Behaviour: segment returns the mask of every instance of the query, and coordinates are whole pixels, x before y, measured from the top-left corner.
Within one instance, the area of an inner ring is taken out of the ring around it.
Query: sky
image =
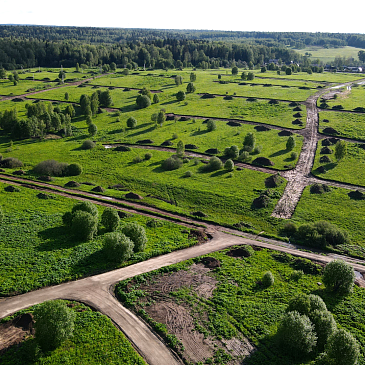
[[[363,18],[365,7],[365,0],[354,0],[349,3],[344,2],[309,0],[305,1],[283,0],[279,2],[264,0],[255,0],[206,1],[186,0],[178,2],[171,0],[127,0],[87,1],[63,0],[58,2],[54,1],[34,0],[1,0],[0,19],[0,24],[25,24],[71,26],[171,29],[194,29],[244,31],[326,32],[339,33],[365,33],[365,28]]]

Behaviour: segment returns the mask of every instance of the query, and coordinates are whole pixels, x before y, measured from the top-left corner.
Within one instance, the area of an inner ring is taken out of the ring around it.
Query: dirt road
[[[231,235],[221,232],[216,232],[213,239],[204,244],[177,251],[126,267],[91,277],[55,286],[42,289],[6,299],[0,301],[0,318],[5,317],[22,309],[48,300],[59,299],[69,299],[84,302],[111,318],[115,325],[122,330],[150,365],[175,365],[182,364],[157,336],[137,317],[118,302],[112,294],[113,285],[119,281],[166,266],[229,247],[233,245],[250,244],[289,253],[298,256],[326,263],[330,262],[333,258],[286,247],[273,247],[271,244]],[[365,266],[354,263],[351,263],[357,271],[365,272]]]

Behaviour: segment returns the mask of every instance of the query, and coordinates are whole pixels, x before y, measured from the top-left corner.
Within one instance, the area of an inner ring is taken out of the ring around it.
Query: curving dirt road
[[[206,254],[235,245],[249,244],[271,249],[274,248],[271,244],[252,240],[247,238],[231,235],[221,232],[216,232],[213,239],[207,243],[178,251],[126,267],[91,277],[55,286],[42,289],[0,301],[0,318],[5,317],[22,309],[48,300],[59,299],[69,299],[84,302],[111,318],[115,325],[122,330],[140,353],[150,365],[176,365],[182,363],[150,329],[147,325],[132,313],[121,305],[112,294],[113,285],[119,281],[166,266],[173,264],[195,257]],[[330,262],[333,258],[286,247],[276,246],[275,250],[285,252],[298,256],[326,263]],[[357,271],[365,272],[365,266],[355,263],[350,263]]]

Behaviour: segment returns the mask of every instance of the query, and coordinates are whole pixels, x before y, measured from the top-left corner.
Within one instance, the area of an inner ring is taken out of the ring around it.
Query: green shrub
[[[298,153],[293,151],[292,153],[291,151],[290,158],[292,160],[296,160],[298,156]]]
[[[290,278],[295,281],[298,281],[303,277],[304,273],[302,270],[294,270],[291,275]]]
[[[225,162],[224,167],[224,169],[228,171],[233,171],[234,169],[234,162],[230,159],[229,159]]]
[[[39,175],[54,176],[64,176],[67,174],[67,170],[68,164],[59,162],[52,159],[48,160],[46,160],[39,163],[34,167],[33,171],[34,173]]]
[[[74,235],[82,240],[91,240],[96,235],[97,231],[98,220],[96,216],[94,216],[86,211],[78,210],[73,215],[71,228]]]
[[[184,177],[192,177],[193,173],[189,170],[185,172]]]
[[[104,240],[104,251],[107,256],[111,261],[119,263],[129,259],[133,253],[133,249],[134,245],[131,239],[122,233],[118,232],[113,232],[105,235]]]
[[[230,159],[234,159],[238,158],[239,154],[239,148],[235,145],[233,145],[230,147],[225,148],[224,152],[224,156]]]
[[[73,206],[72,210],[72,214],[73,214],[79,210],[87,212],[96,217],[98,216],[98,210],[95,204],[92,203],[88,201],[82,201],[84,202],[80,202]]]
[[[22,161],[19,160],[19,159],[12,157],[7,157],[5,158],[0,160],[0,166],[6,168],[15,168],[22,167],[23,165]]]
[[[131,239],[134,244],[134,252],[140,252],[144,251],[146,243],[147,243],[148,239],[144,227],[140,225],[137,223],[132,222],[127,224],[123,226],[121,232]]]
[[[151,101],[149,97],[146,95],[138,95],[136,99],[136,103],[138,108],[140,109],[149,107],[151,105]]]
[[[326,265],[323,276],[323,282],[331,291],[345,293],[345,294],[351,292],[352,288],[353,288],[355,276],[353,267],[349,264],[342,260],[334,260]]]
[[[182,159],[177,156],[174,156],[174,155],[170,157],[162,162],[161,166],[164,170],[168,171],[175,170],[179,168],[183,165],[183,163]]]
[[[82,144],[81,149],[86,150],[94,148],[96,145],[93,141],[89,140],[85,140]]]
[[[347,232],[341,230],[337,227],[325,221],[321,221],[317,222],[304,224],[298,228],[295,238],[300,242],[304,244],[309,246],[320,247],[325,247],[328,245],[334,246],[350,242],[347,233]]]
[[[176,99],[179,101],[183,101],[186,97],[186,95],[184,91],[178,91],[176,95]]]
[[[96,125],[94,123],[90,123],[92,124],[89,124],[88,128],[88,132],[91,136],[95,136],[97,134],[97,130],[98,130]]]
[[[68,338],[72,336],[74,328],[75,312],[71,309],[63,302],[58,300],[44,302],[35,308],[34,313],[35,322],[34,326],[35,330],[35,337],[40,346],[43,351],[53,350],[59,346]]]
[[[207,131],[213,131],[217,129],[217,126],[215,121],[211,119],[210,118],[207,122]]]
[[[137,121],[134,117],[130,117],[128,118],[126,123],[128,128],[134,129],[137,125]]]
[[[133,163],[139,163],[143,161],[143,158],[140,156],[138,155],[133,158]]]
[[[302,315],[295,311],[286,314],[280,324],[278,331],[278,338],[282,348],[286,352],[290,352],[295,355],[300,355],[309,353],[313,350],[316,345],[317,337],[314,330],[314,326],[306,315]]]
[[[146,160],[150,160],[152,157],[152,153],[148,152],[149,153],[145,153],[144,158]]]
[[[73,163],[69,165],[68,165],[66,169],[66,175],[69,176],[77,176],[81,174],[82,172],[82,166],[77,163]]]
[[[317,309],[310,313],[309,317],[311,321],[314,325],[317,336],[318,337],[317,342],[317,349],[321,351],[323,350],[330,336],[337,330],[337,326],[332,314],[326,310],[319,310]]]
[[[270,270],[269,271],[265,273],[262,278],[262,284],[266,287],[272,286],[274,283],[274,277]]]
[[[208,164],[204,166],[207,171],[215,171],[219,170],[223,168],[223,164],[221,160],[216,156],[212,156],[210,159]]]
[[[110,207],[107,207],[103,212],[101,218],[101,223],[103,224],[107,231],[115,231],[118,227],[120,219],[117,210],[114,209]]]
[[[72,223],[73,214],[70,212],[65,212],[62,217],[63,224],[66,226],[71,227]]]
[[[360,349],[358,344],[356,340],[352,334],[343,329],[339,329],[331,335],[328,341],[326,348],[327,355],[333,365],[355,365],[360,355]]]

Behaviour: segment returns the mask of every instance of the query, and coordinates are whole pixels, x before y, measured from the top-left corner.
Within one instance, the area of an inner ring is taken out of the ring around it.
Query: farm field
[[[23,343],[21,347],[13,347],[0,357],[2,364],[6,365],[25,364],[33,365],[48,364],[79,364],[88,365],[104,363],[126,365],[146,365],[146,363],[142,358],[135,350],[122,332],[117,329],[109,318],[98,312],[92,310],[82,303],[66,301],[68,305],[76,315],[73,336],[56,349],[43,354],[38,347],[35,339],[27,334],[28,338]],[[0,325],[0,335],[6,325],[6,318]],[[21,313],[31,313],[36,308],[33,307]],[[21,329],[13,326],[21,334],[25,333]],[[18,313],[13,316],[14,318]]]
[[[364,364],[364,320],[362,304],[365,290],[355,287],[353,293],[345,297],[334,295],[322,283],[322,267],[314,263],[272,250],[249,249],[241,247],[232,248],[187,261],[120,282],[116,287],[116,294],[122,303],[150,323],[184,359],[195,364],[213,363],[226,364],[272,364],[312,364],[319,353],[315,351],[307,357],[293,358],[293,352],[285,353],[278,344],[277,336],[278,326],[290,300],[300,294],[314,294],[320,296],[334,316],[338,326],[352,332],[361,345],[362,351],[358,364]],[[266,288],[261,280],[264,274],[269,271],[273,274],[274,283]],[[298,279],[294,279],[297,270],[303,270],[304,274]]]
[[[295,50],[302,55],[305,55],[306,53],[310,53],[312,59],[318,59],[324,63],[328,63],[335,60],[336,57],[355,58],[353,59],[358,60],[358,52],[362,49],[359,48],[348,46],[336,48],[325,48],[317,46],[313,46],[300,49]]]

